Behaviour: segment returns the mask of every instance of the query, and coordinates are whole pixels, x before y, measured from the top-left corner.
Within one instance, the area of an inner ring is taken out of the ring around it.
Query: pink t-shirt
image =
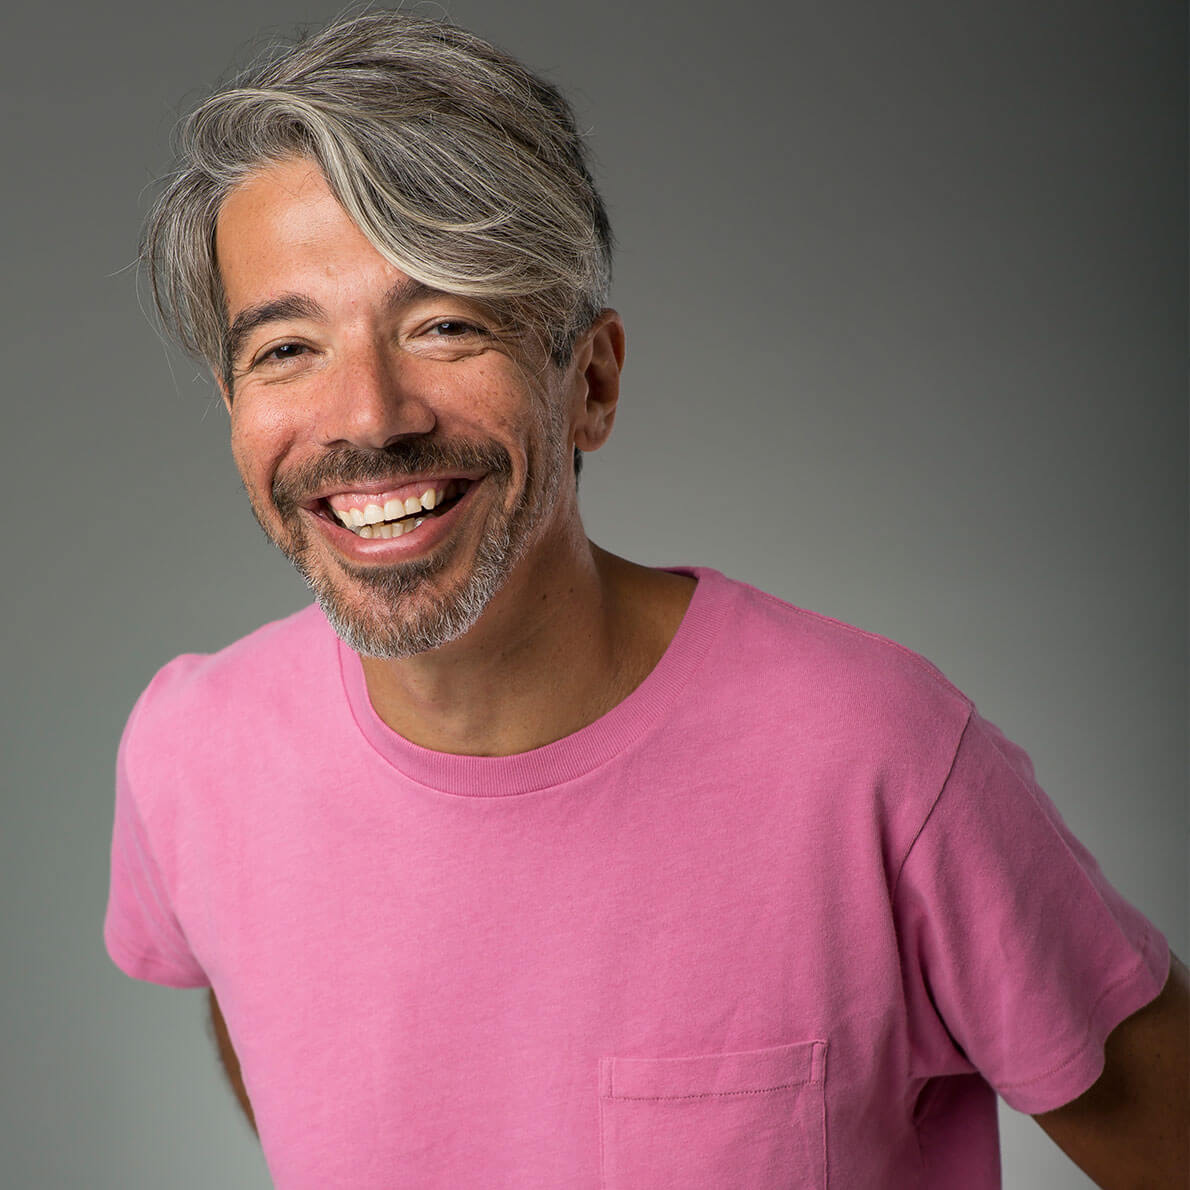
[[[815,1187],[998,1187],[1000,1178],[994,1090],[1024,1113],[1053,1109],[1078,1095],[1097,1078],[1108,1031],[1159,993],[1169,966],[1166,940],[1110,887],[1035,783],[1030,761],[927,661],[903,647],[703,570],[681,629],[653,673],[623,703],[577,734],[532,752],[503,758],[458,757],[417,748],[387,728],[370,707],[360,664],[313,606],[210,656],[182,655],[157,675],[133,711],[121,745],[106,940],[112,958],[127,974],[174,987],[214,987],[240,1058],[270,1172],[281,1190],[661,1190]]]

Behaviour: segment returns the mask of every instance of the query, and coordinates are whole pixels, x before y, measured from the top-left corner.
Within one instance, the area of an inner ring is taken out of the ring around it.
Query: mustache
[[[506,476],[511,474],[512,462],[507,450],[496,443],[479,443],[445,439],[408,439],[374,450],[343,448],[331,451],[275,476],[271,489],[274,505],[284,515],[290,514],[314,493],[328,486],[383,482],[397,474],[432,471],[449,472],[483,471]]]

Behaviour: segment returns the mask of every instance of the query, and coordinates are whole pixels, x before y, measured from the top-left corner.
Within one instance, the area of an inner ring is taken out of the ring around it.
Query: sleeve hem
[[[1105,991],[1091,1012],[1085,1043],[1077,1052],[1044,1074],[1022,1082],[998,1084],[996,1090],[1009,1106],[1020,1112],[1035,1115],[1061,1107],[1079,1097],[1095,1083],[1104,1070],[1104,1046],[1109,1035],[1119,1024],[1155,999],[1164,987],[1170,969],[1170,953],[1167,939],[1158,931],[1151,927],[1145,937],[1142,952],[1137,965],[1125,976],[1115,982]]]
[[[201,971],[189,970],[142,953],[126,945],[110,927],[104,930],[105,947],[109,956],[116,967],[131,978],[163,986],[180,989],[210,987],[209,981]]]

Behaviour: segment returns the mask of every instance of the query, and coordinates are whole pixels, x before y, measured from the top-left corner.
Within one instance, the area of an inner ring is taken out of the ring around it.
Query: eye
[[[296,343],[282,343],[270,349],[260,357],[260,362],[272,360],[282,361],[296,358],[308,350],[304,345]]]
[[[305,344],[297,342],[281,342],[270,347],[251,359],[244,372],[262,370],[267,373],[288,372],[293,364],[311,353],[311,348]]]
[[[437,337],[456,338],[472,335],[482,335],[487,333],[484,329],[474,324],[458,319],[444,319],[436,322],[429,327],[429,332]]]

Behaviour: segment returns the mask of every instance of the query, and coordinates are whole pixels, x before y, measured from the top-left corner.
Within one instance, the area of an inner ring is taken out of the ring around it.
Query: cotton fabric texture
[[[425,751],[390,731],[370,706],[360,664],[313,606],[209,656],[182,655],[159,672],[134,708],[120,747],[106,942],[113,961],[130,976],[176,987],[214,987],[240,1059],[270,1172],[280,1190],[535,1190],[662,1190],[878,1186],[989,1189],[1000,1185],[995,1093],[1021,1112],[1048,1111],[1076,1097],[1099,1076],[1107,1033],[1160,992],[1169,967],[1167,940],[1111,887],[1037,784],[1030,761],[925,659],[891,641],[781,601],[706,569],[688,570],[699,582],[681,628],[655,670],[623,703],[579,733],[524,755],[485,759]]]

